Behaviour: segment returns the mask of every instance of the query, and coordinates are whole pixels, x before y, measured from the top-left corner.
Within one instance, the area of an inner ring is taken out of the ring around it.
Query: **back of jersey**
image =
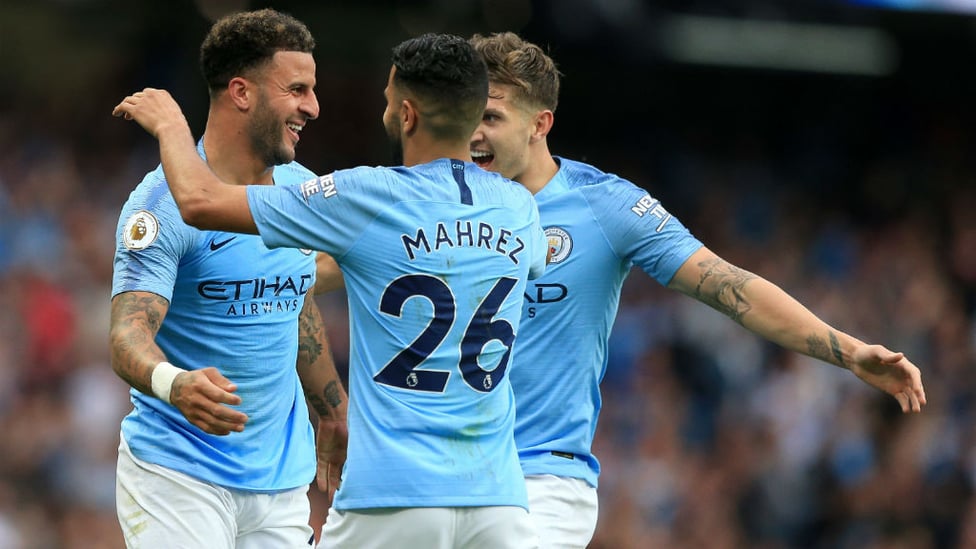
[[[268,246],[298,246],[329,252],[343,269],[351,316],[349,451],[342,484],[334,502],[337,509],[385,507],[527,505],[523,479],[513,439],[514,401],[506,374],[519,321],[526,280],[542,273],[547,248],[533,199],[523,187],[467,163],[444,159],[411,168],[357,168],[322,177],[288,193],[249,188],[250,209]]]

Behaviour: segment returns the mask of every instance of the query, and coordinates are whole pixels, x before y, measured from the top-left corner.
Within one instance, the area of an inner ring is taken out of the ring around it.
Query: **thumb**
[[[208,367],[201,370],[211,383],[223,392],[223,394],[213,396],[214,400],[232,405],[237,405],[241,403],[241,397],[233,393],[237,390],[238,386],[224,376],[215,367]]]
[[[898,352],[887,351],[887,354],[884,356],[882,356],[882,361],[888,364],[893,364],[898,362],[904,357],[904,353]]]
[[[222,389],[228,392],[233,392],[237,390],[237,385],[224,376],[216,367],[208,367],[201,370],[212,383]]]

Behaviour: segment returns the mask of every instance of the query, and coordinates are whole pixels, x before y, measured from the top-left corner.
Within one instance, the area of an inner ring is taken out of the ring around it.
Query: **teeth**
[[[483,151],[478,151],[472,150],[471,152],[472,158],[483,158],[491,156],[491,153]]]
[[[299,125],[290,123],[286,126],[297,133],[302,131],[303,127]]]

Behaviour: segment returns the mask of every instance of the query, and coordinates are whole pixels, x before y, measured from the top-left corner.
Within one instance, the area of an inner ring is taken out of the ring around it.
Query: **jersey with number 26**
[[[474,163],[441,159],[414,167],[344,169],[291,188],[247,188],[250,207],[261,236],[270,247],[301,247],[325,251],[334,257],[343,272],[350,310],[349,436],[348,457],[334,505],[339,510],[386,507],[527,506],[525,487],[514,442],[514,398],[508,377],[527,279],[543,274],[547,245],[533,198],[522,186],[479,168]]]

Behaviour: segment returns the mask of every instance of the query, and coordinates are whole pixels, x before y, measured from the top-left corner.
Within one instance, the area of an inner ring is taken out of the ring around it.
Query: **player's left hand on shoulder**
[[[158,137],[163,128],[168,124],[185,124],[185,119],[179,106],[169,93],[165,90],[152,88],[147,88],[126,97],[112,111],[113,116],[121,117],[127,120],[134,120],[155,137]]]

